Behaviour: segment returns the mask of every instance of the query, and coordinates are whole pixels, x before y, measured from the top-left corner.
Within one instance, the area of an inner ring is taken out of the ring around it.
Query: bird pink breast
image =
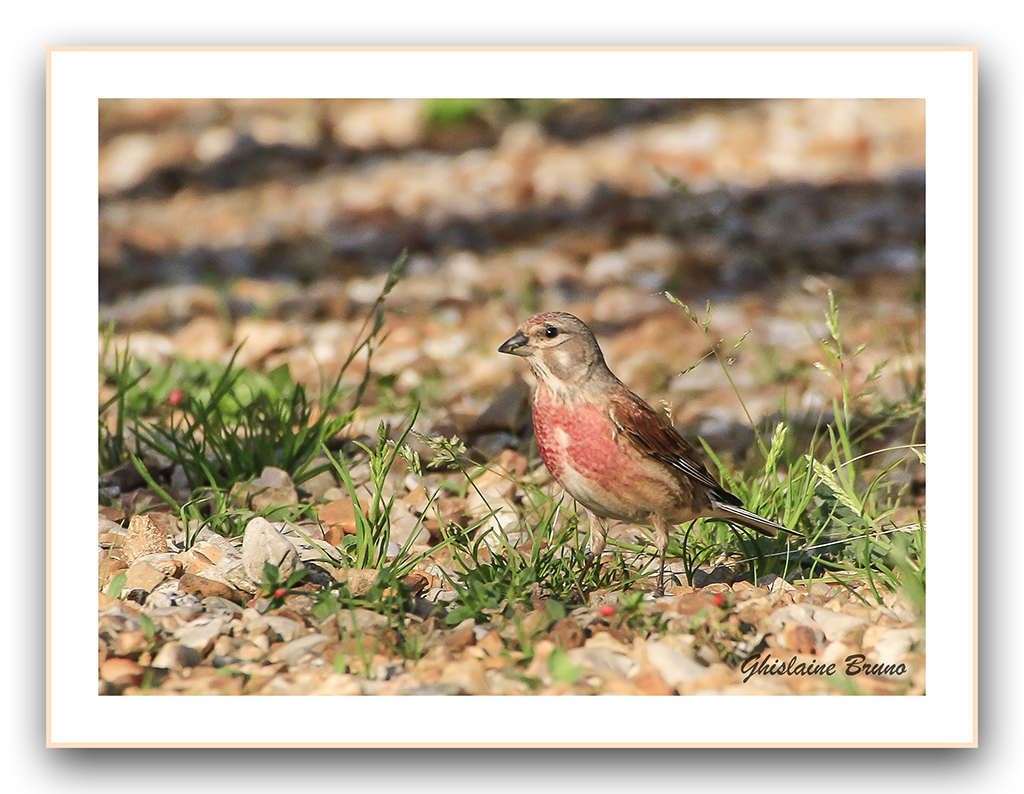
[[[551,474],[579,501],[587,501],[587,494],[580,493],[582,477],[592,489],[616,495],[624,495],[624,491],[633,487],[645,475],[640,465],[624,457],[614,438],[612,423],[604,406],[585,403],[567,404],[553,394],[549,389],[539,388],[533,403],[534,432],[541,457]]]

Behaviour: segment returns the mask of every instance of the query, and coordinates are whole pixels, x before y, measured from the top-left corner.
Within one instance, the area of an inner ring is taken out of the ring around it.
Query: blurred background
[[[159,368],[176,359],[224,363],[243,341],[238,363],[267,372],[286,364],[293,378],[314,388],[337,375],[403,251],[404,268],[385,302],[384,329],[353,429],[373,434],[377,424],[421,403],[418,431],[459,434],[482,459],[529,442],[526,366],[495,351],[525,317],[544,310],[570,310],[593,327],[614,373],[655,406],[663,405],[687,437],[702,436],[723,455],[742,460],[754,446],[751,425],[769,427],[783,415],[812,429],[827,423],[841,382],[823,368],[830,290],[838,308],[847,377],[861,406],[870,446],[923,441],[925,122],[924,101],[860,99],[689,100],[323,99],[109,99],[100,105],[99,207],[100,353],[130,335],[132,354]],[[923,499],[923,469],[908,461],[906,474]],[[666,291],[693,309],[696,322],[664,295]],[[357,384],[366,369],[355,366],[344,377]]]

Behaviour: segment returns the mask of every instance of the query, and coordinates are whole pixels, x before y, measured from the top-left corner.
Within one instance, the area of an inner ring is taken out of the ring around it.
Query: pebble
[[[647,659],[668,686],[677,688],[685,684],[699,680],[707,674],[708,668],[673,648],[667,642],[653,641],[646,644],[645,649]]]
[[[168,552],[168,535],[149,515],[137,515],[132,517],[124,537],[122,549],[122,557],[129,566],[140,558],[153,554]]]
[[[895,665],[906,661],[912,648],[917,648],[918,653],[923,653],[924,630],[918,627],[911,627],[907,628],[893,628],[885,631],[874,645],[872,660],[884,665]],[[868,640],[865,636],[865,646]]]
[[[297,484],[298,489],[308,495],[311,503],[318,503],[324,501],[324,495],[329,489],[337,487],[337,479],[332,465],[326,457],[319,456],[309,466],[310,471],[326,466],[326,470],[304,480]]]
[[[488,686],[486,677],[483,669],[477,661],[463,661],[451,664],[442,672],[439,684],[447,684],[457,687],[461,690],[460,694],[479,695],[488,694]]]
[[[242,593],[253,594],[257,593],[259,589],[258,584],[247,575],[241,556],[225,556],[218,563],[203,570],[203,578],[222,583]]]
[[[218,598],[228,601],[241,601],[245,599],[245,594],[221,582],[187,573],[182,575],[179,581],[180,586],[185,592],[193,594],[202,599]]]
[[[309,653],[314,653],[332,641],[330,637],[322,634],[314,633],[287,642],[272,652],[269,657],[269,662],[285,662],[292,665]]]
[[[783,631],[788,624],[793,623],[822,633],[829,642],[845,640],[855,632],[867,626],[869,621],[859,617],[805,604],[794,604],[775,611],[769,619],[767,626],[776,632]]]
[[[245,572],[252,582],[262,582],[264,577],[264,565],[268,562],[278,567],[281,579],[286,579],[302,565],[297,547],[264,518],[258,517],[253,519],[247,524],[243,539],[241,559]]]
[[[141,683],[144,672],[144,668],[136,662],[126,658],[109,658],[100,666],[100,676],[101,680],[120,686],[137,686]]]
[[[103,548],[110,548],[113,544],[122,544],[126,532],[125,528],[118,523],[101,516],[98,519],[98,541]]]
[[[136,631],[125,631],[116,635],[114,645],[113,652],[115,656],[124,657],[137,656],[147,650],[149,645],[149,640],[145,631],[140,630]]]
[[[585,673],[602,673],[611,672],[621,676],[627,676],[636,667],[637,663],[626,655],[605,647],[588,643],[586,646],[570,650],[568,654],[571,663],[575,665],[582,665]]]
[[[352,596],[357,597],[364,595],[372,588],[380,572],[375,569],[339,568],[335,570],[335,577],[336,581],[346,583],[348,586],[349,592]]]
[[[130,591],[138,589],[149,592],[166,579],[168,575],[146,560],[140,560],[129,567],[127,571],[127,579],[125,583],[125,591]]]
[[[250,634],[267,634],[272,642],[289,642],[297,638],[304,629],[304,625],[300,622],[279,616],[267,615],[261,615],[249,621],[246,626],[246,631]]]
[[[195,667],[202,663],[202,654],[196,648],[176,642],[168,642],[161,647],[152,662],[152,667],[174,670]]]
[[[196,649],[203,656],[212,648],[215,641],[230,620],[227,616],[215,614],[205,613],[173,632],[173,637],[182,645]]]
[[[352,500],[343,496],[337,499],[333,499],[326,504],[320,507],[319,516],[325,527],[324,537],[332,546],[340,546],[342,539],[345,535],[355,535],[358,530],[358,524],[356,520],[356,508]],[[324,494],[329,495],[331,490]]]
[[[243,611],[242,607],[237,603],[231,600],[217,596],[210,596],[202,598],[202,606],[205,611],[209,613],[223,613],[233,618],[242,616]]]

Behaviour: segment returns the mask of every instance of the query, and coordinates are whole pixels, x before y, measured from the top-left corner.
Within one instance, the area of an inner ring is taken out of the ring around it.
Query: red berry
[[[600,610],[600,614],[605,617],[609,617],[615,614],[615,609],[611,604],[606,604],[601,606]]]
[[[712,598],[712,604],[716,607],[721,607],[725,606],[726,600],[724,594],[719,592],[714,594]]]
[[[287,595],[288,591],[284,588],[278,588],[273,593],[274,597],[278,598],[282,598]]]
[[[184,395],[182,390],[176,388],[171,391],[167,399],[168,403],[172,405],[178,405],[182,400]]]

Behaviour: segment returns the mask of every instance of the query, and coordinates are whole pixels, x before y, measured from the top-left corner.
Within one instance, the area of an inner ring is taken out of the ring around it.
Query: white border
[[[973,53],[969,51],[386,51],[55,51],[51,52],[51,496],[51,744],[220,743],[322,744],[407,743],[570,745],[591,744],[897,744],[973,742],[974,670],[972,581],[972,444],[973,140]],[[929,570],[931,581],[951,584],[928,592],[928,695],[920,698],[745,698],[743,704],[703,698],[357,698],[312,709],[307,698],[97,697],[94,599],[80,597],[95,588],[94,472],[97,296],[97,100],[103,97],[150,97],[379,97],[383,96],[920,97],[927,101],[927,295]]]

